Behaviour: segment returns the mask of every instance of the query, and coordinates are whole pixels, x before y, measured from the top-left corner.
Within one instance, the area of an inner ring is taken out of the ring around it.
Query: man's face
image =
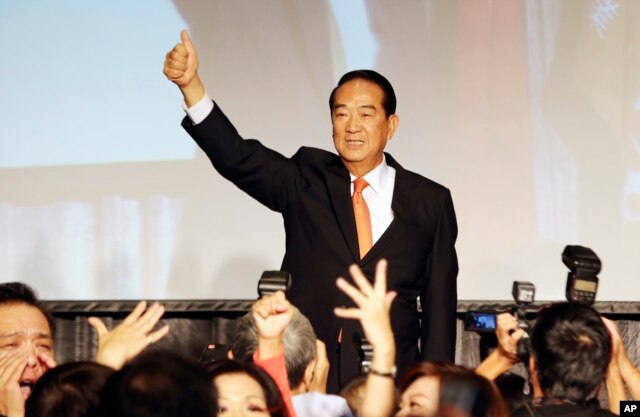
[[[8,368],[18,361],[27,362],[19,377],[20,390],[26,399],[30,394],[34,384],[48,368],[42,359],[43,355],[51,357],[52,353],[53,340],[47,319],[37,308],[21,303],[0,305],[0,362]]]
[[[398,125],[398,118],[395,114],[387,117],[382,106],[383,91],[377,84],[361,79],[354,79],[340,86],[335,94],[332,112],[333,138],[335,147],[347,169],[356,176],[363,176],[379,165],[383,159],[383,152],[387,142],[393,135]]]

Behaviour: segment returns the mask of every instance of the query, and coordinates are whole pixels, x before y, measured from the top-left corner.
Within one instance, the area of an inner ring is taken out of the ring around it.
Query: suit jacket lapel
[[[394,168],[396,172],[392,202],[392,210],[394,214],[394,219],[377,242],[362,260],[362,265],[379,258],[389,243],[392,242],[395,236],[402,232],[402,224],[410,223],[415,213],[418,199],[414,184],[406,170],[395,161],[390,155],[385,153],[385,158],[388,165]]]
[[[359,262],[360,259],[356,228],[350,189],[350,177],[348,171],[337,157],[337,161],[328,167],[326,178],[326,184],[334,213],[350,252],[355,262]]]

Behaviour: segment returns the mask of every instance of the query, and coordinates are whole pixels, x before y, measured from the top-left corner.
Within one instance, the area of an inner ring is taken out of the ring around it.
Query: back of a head
[[[25,417],[48,417],[52,416],[69,417],[84,417],[95,416],[99,407],[102,389],[108,378],[114,373],[113,369],[94,362],[72,362],[55,367],[44,374],[35,385],[32,393],[27,400],[25,407]]]
[[[505,417],[508,415],[507,408],[498,390],[492,382],[481,376],[471,371],[467,373],[456,373],[442,374],[440,382],[440,388],[439,409],[442,410],[452,408],[461,411],[471,417]]]
[[[540,311],[533,329],[531,339],[531,350],[535,359],[539,382],[545,397],[580,402],[588,400],[605,377],[607,368],[611,357],[611,346],[609,334],[598,313],[591,307],[574,303],[556,303]]]
[[[283,341],[285,353],[285,362],[290,388],[294,389],[302,383],[306,369],[310,362],[315,359],[317,355],[316,336],[312,326],[308,319],[295,307],[292,319],[283,334]],[[234,334],[231,344],[231,349],[234,359],[241,362],[251,362],[253,354],[257,349],[258,341],[257,330],[251,311],[237,320]]]
[[[100,416],[107,417],[190,417],[215,416],[216,412],[216,401],[213,387],[210,379],[202,366],[196,362],[171,352],[163,351],[144,352],[126,365],[109,379],[104,389]]]
[[[39,310],[43,314],[47,321],[53,337],[55,331],[55,321],[52,315],[45,307],[38,297],[36,291],[30,286],[21,282],[8,282],[0,284],[0,305],[17,304],[25,304],[33,307]]]
[[[350,409],[354,415],[360,415],[362,406],[365,399],[366,383],[367,379],[367,375],[357,375],[351,379],[340,389],[339,395],[345,399]],[[398,401],[396,392],[395,396],[396,398],[394,402],[397,403]]]

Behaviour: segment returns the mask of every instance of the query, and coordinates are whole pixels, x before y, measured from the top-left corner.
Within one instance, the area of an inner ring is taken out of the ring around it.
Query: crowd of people
[[[355,303],[354,308],[335,308],[337,317],[359,321],[373,351],[367,373],[355,376],[338,395],[326,393],[329,365],[324,344],[318,340],[308,319],[280,292],[264,296],[255,302],[250,312],[238,320],[227,359],[204,363],[165,350],[144,351],[146,347],[164,337],[171,330],[160,322],[165,309],[158,302],[148,306],[143,300],[118,326],[110,330],[97,318],[88,319],[98,335],[98,352],[94,361],[73,362],[57,365],[52,356],[56,322],[30,287],[21,283],[0,283],[0,415],[8,417],[155,416],[272,416],[276,417],[339,416],[383,417],[398,416],[530,417],[543,416],[604,416],[619,414],[619,402],[628,398],[640,399],[640,372],[627,354],[616,325],[588,306],[575,303],[554,303],[540,310],[530,335],[519,328],[517,319],[508,313],[498,315],[496,333],[499,345],[475,370],[444,362],[419,362],[395,381],[395,345],[389,312],[396,294],[387,290],[386,262],[381,260],[376,267],[375,282],[371,284],[356,265],[350,268],[351,281],[339,277],[335,285]],[[513,394],[494,381],[522,359],[515,349],[523,337],[528,337],[531,396]],[[601,408],[598,400],[601,389],[607,389],[608,409]]]
[[[98,336],[96,360],[57,365],[54,359],[55,321],[31,288],[23,283],[0,283],[0,417],[232,417],[255,416],[288,417],[437,417],[571,417],[616,415],[627,391],[633,399],[640,400],[640,373],[627,354],[615,324],[599,315],[593,308],[577,303],[556,303],[541,309],[530,334],[521,329],[516,318],[507,313],[498,315],[496,335],[499,345],[475,370],[452,364],[455,345],[458,262],[455,247],[457,223],[449,189],[402,167],[393,157],[383,151],[399,126],[394,89],[386,78],[373,70],[351,70],[339,80],[329,99],[335,153],[303,146],[289,159],[254,140],[244,140],[207,92],[198,74],[198,55],[187,31],[181,32],[181,42],[166,55],[163,72],[183,92],[186,115],[183,125],[222,176],[269,208],[282,214],[287,238],[282,268],[295,276],[288,295],[280,291],[261,297],[237,323],[227,357],[204,364],[171,351],[145,350],[171,332],[161,321],[165,307],[141,301],[121,323],[110,330],[98,317],[88,319]],[[371,355],[361,364],[351,339],[358,335],[367,340]],[[528,380],[504,374],[521,359],[529,368]],[[602,409],[599,400],[603,386],[608,396],[607,408]],[[327,280],[345,273],[347,266],[351,279],[338,278],[334,287]],[[387,277],[387,258],[393,268]]]

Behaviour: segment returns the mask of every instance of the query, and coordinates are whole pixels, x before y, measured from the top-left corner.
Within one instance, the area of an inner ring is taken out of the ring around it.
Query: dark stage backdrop
[[[171,333],[162,340],[151,346],[151,349],[170,349],[198,359],[207,343],[228,343],[234,329],[234,320],[247,312],[252,304],[252,300],[237,300],[185,301],[164,301],[166,312],[162,322],[171,325]],[[60,363],[75,360],[94,359],[97,346],[97,337],[94,330],[87,324],[87,318],[92,315],[102,318],[111,329],[132,310],[136,302],[118,301],[71,302],[50,301],[45,303],[56,317],[55,357]],[[617,322],[624,342],[632,359],[636,365],[640,365],[640,303],[620,302],[599,302],[594,305],[598,311]],[[470,301],[458,303],[458,317],[456,355],[456,363],[474,368],[480,361],[480,351],[481,337],[476,333],[465,331],[463,321],[464,313],[469,310],[488,309],[504,310],[510,305],[504,302]],[[536,310],[545,302],[536,302],[527,309],[528,318],[534,320]],[[516,371],[522,373],[524,369],[520,368]]]

